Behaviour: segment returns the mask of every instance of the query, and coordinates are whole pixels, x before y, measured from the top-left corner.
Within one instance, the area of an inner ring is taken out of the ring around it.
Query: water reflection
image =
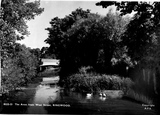
[[[57,87],[50,87],[49,85],[46,85],[39,87],[39,85],[36,91],[36,93],[33,100],[33,103],[46,104],[48,104],[50,100],[55,100],[57,97],[57,91],[60,89]]]
[[[41,85],[37,86],[35,95],[33,99],[29,101],[31,102],[28,103],[39,104],[48,104],[56,100],[58,96],[58,92],[60,88],[56,86],[57,85],[51,87],[50,85],[43,85],[39,84]],[[47,112],[43,106],[42,105],[40,110],[38,107],[34,107],[30,106],[32,107],[28,107],[27,113],[47,113]]]
[[[80,113],[85,114],[91,113],[89,114],[97,114],[108,113],[117,115],[118,114],[127,114],[132,113],[133,115],[140,114],[147,114],[154,113],[153,111],[147,112],[149,111],[145,111],[143,107],[139,104],[131,102],[127,100],[119,99],[112,99],[98,95],[90,95],[68,91],[61,88],[56,85],[39,85],[35,88],[21,91],[15,93],[15,96],[12,96],[12,101],[11,99],[5,102],[17,102],[19,99],[19,103],[38,104],[51,104],[49,105],[56,104],[67,104],[71,106],[69,107],[63,107],[43,106],[29,106],[21,107],[23,106],[6,107],[8,106],[3,107],[2,113],[12,113],[10,114],[16,113],[35,114],[62,114],[76,114]],[[15,109],[14,111],[10,110],[14,108]]]
[[[103,101],[104,101],[108,98],[104,97],[101,97],[100,95],[99,99]]]

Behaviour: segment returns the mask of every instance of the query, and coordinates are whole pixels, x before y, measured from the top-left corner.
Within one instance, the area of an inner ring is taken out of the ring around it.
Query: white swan
[[[92,93],[87,93],[87,97],[86,95],[87,99],[90,99],[92,97]]]
[[[99,97],[106,97],[106,95],[107,94],[103,93],[98,94],[101,96]]]
[[[42,83],[41,85],[40,83],[39,87],[43,87]]]
[[[107,98],[105,93],[104,92],[102,92],[100,93],[99,94],[100,97],[98,98],[103,101],[105,101]]]
[[[106,94],[104,92],[102,96],[105,97],[106,97]]]

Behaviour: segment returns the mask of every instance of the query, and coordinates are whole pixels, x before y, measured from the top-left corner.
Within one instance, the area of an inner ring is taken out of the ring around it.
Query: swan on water
[[[92,97],[92,93],[87,93],[87,96],[86,96],[88,99]]]
[[[103,101],[104,101],[108,98],[100,96],[99,99]]]
[[[102,91],[99,95],[100,97],[99,98],[100,100],[105,101],[107,98],[106,94],[103,92]]]
[[[39,87],[43,87],[42,83],[41,85],[40,83]]]
[[[98,94],[102,97],[106,97],[106,95],[107,94],[103,93]]]

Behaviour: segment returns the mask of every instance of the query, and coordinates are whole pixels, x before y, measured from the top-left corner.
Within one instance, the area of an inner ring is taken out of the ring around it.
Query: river
[[[2,103],[2,99],[1,101],[1,106],[0,113],[3,114],[91,114],[95,115],[97,114],[118,115],[156,115],[156,113],[152,108],[150,109],[145,108],[142,104],[136,103],[136,102],[125,99],[119,99],[103,98],[98,95],[94,95],[90,97],[86,97],[86,94],[82,94],[74,92],[68,91],[56,85],[44,85],[38,84],[37,86],[33,87],[24,88],[23,90],[14,91],[9,93],[9,96],[5,97]]]

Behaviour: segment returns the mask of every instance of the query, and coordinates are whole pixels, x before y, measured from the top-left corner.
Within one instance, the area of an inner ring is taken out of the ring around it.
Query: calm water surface
[[[38,85],[37,87],[33,88],[27,88],[21,91],[10,92],[10,94],[3,99],[3,102],[1,102],[1,106],[0,113],[3,114],[96,114],[117,115],[156,115],[156,113],[153,109],[151,110],[147,110],[140,104],[123,99],[112,99],[99,97],[98,95],[94,95],[91,97],[86,97],[86,94],[83,94],[71,92],[65,90],[61,88],[56,85],[52,85],[44,86]]]

